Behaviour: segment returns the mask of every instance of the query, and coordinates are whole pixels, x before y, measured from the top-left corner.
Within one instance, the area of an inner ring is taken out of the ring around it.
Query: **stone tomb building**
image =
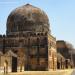
[[[57,68],[60,69],[64,69],[73,68],[74,67],[73,63],[74,63],[71,59],[71,55],[69,51],[69,48],[67,46],[66,41],[62,40],[58,40],[56,43],[57,47],[57,66],[58,64]],[[60,54],[60,55],[59,56],[59,54]],[[63,68],[63,66],[64,66],[64,67]]]
[[[49,20],[45,12],[39,8],[36,7],[29,4],[27,4],[17,8],[11,12],[7,19],[6,30],[6,35],[0,35],[0,50],[3,54],[0,57],[2,58],[4,56],[8,53],[11,53],[12,59],[13,60],[9,61],[6,59],[4,60],[7,60],[8,64],[12,65],[10,67],[10,68],[12,72],[23,71],[46,71],[52,69],[56,69],[57,67],[57,60],[56,43],[56,39],[51,35]],[[4,63],[5,62],[1,59],[0,62],[0,63]]]

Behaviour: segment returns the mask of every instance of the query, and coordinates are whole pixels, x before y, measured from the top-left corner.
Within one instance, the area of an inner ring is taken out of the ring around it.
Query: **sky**
[[[18,7],[26,4],[29,3],[35,6],[40,8],[45,11],[48,16],[50,25],[51,32],[54,37],[56,37],[56,40],[64,40],[73,44],[75,48],[75,34],[74,36],[75,32],[75,0],[0,0],[0,33],[1,35],[6,34],[6,26],[7,18],[11,11]]]

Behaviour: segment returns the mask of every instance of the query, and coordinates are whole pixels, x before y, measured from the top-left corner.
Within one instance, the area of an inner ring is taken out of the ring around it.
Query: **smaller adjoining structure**
[[[56,43],[57,47],[57,57],[58,55],[57,60],[58,58],[57,63],[57,68],[60,69],[66,69],[74,67],[73,66],[71,62],[71,54],[69,52],[69,48],[67,46],[66,41],[62,40],[58,40]],[[64,66],[64,67],[63,68],[63,66]]]

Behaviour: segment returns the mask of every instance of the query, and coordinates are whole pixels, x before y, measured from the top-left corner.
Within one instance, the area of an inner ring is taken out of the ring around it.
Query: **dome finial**
[[[29,6],[31,4],[27,3],[26,6]]]

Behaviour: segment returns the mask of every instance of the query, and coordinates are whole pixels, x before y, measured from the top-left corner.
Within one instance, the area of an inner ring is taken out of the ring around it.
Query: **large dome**
[[[49,30],[49,21],[47,16],[46,13],[39,8],[33,6],[29,4],[26,4],[26,5],[19,7],[12,11],[8,17],[7,22],[7,34],[10,34],[14,32],[18,32],[22,31],[20,32],[25,31],[25,32],[28,31],[34,32],[32,31],[37,32],[48,32]]]

